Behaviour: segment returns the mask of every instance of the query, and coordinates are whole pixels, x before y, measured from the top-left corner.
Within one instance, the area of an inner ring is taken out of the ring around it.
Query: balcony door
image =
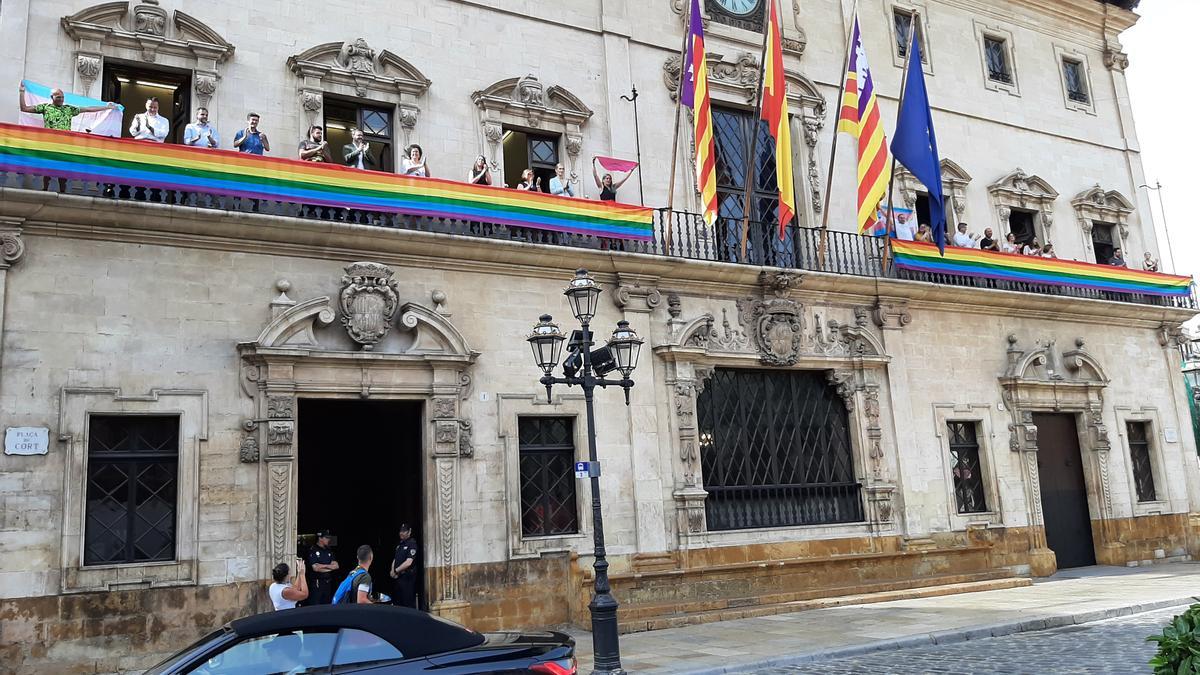
[[[102,90],[102,100],[115,102],[124,106],[122,125],[122,136],[128,136],[128,130],[135,115],[144,112],[146,100],[152,97],[159,98],[159,114],[170,121],[170,131],[166,139],[169,144],[182,142],[184,127],[190,122],[191,108],[190,102],[191,78],[189,72],[145,67],[141,65],[126,64],[106,61],[104,71]],[[216,124],[221,121],[214,118],[212,123]]]
[[[555,166],[559,163],[558,144],[559,136],[539,134],[518,129],[505,127],[503,138],[504,170],[506,185],[513,189],[521,180],[522,172],[526,169],[532,169],[536,178],[540,178],[540,191],[549,193],[549,180],[555,176]]]
[[[349,100],[326,97],[324,103],[324,116],[325,136],[328,141],[330,151],[337,163],[343,163],[342,148],[351,142],[351,128],[357,128],[363,131],[364,139],[369,145],[369,155],[374,161],[373,170],[394,172],[395,155],[393,137],[392,108],[383,106],[364,104]]]

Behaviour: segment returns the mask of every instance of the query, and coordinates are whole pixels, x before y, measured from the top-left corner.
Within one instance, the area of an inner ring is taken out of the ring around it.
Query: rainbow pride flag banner
[[[611,202],[587,200],[430,178],[411,177],[328,164],[259,156],[227,150],[208,150],[6,124],[0,124],[0,171],[109,183],[430,217],[449,218],[613,238],[640,240],[653,240],[653,212],[650,208]]]
[[[1091,263],[994,252],[976,249],[947,246],[944,257],[940,255],[936,245],[920,242],[891,239],[894,265],[900,269],[1053,285],[1081,287],[1107,291],[1167,296],[1188,296],[1191,291],[1192,278]]]

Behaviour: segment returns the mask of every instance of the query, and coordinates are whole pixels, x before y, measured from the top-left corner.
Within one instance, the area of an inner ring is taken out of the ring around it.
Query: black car
[[[454,675],[477,673],[544,673],[548,675],[575,675],[574,639],[558,632],[481,634],[444,619],[411,609],[382,605],[346,605],[295,608],[247,617],[233,621],[147,671],[145,675],[170,675],[187,673],[199,675],[246,675],[330,673],[369,673],[373,675],[392,675],[433,672]]]

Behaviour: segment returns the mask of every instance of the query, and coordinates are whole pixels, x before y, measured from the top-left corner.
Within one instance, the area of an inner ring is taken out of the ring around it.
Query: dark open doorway
[[[526,169],[532,169],[536,178],[540,178],[540,192],[550,192],[549,182],[555,175],[555,168],[558,162],[558,136],[541,135],[505,127],[503,140],[504,162],[504,174],[508,188],[515,188],[522,179],[522,172]]]
[[[1095,555],[1088,501],[1075,417],[1070,414],[1038,414],[1032,416],[1038,431],[1038,461],[1039,481],[1047,543],[1048,547],[1055,552],[1058,569],[1095,565]]]
[[[113,62],[109,63],[106,59],[102,88],[102,100],[117,102],[124,106],[122,133],[127,135],[134,116],[145,111],[146,99],[154,97],[159,99],[159,114],[170,121],[170,129],[166,143],[181,143],[184,129],[190,120],[190,75],[186,72]]]
[[[356,565],[356,549],[364,543],[372,547],[375,557],[370,573],[378,590],[393,596],[393,581],[387,573],[398,541],[397,533],[400,523],[409,523],[422,552],[425,543],[423,527],[422,403],[414,401],[373,401],[300,399],[298,423],[298,509],[297,526],[303,552],[308,550],[318,530],[331,528],[336,536],[333,549],[340,568],[334,576],[335,585]],[[423,555],[417,561],[417,587],[422,607],[425,606]]]

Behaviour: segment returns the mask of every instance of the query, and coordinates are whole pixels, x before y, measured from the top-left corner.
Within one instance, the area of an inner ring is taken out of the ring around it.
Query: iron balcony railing
[[[857,482],[839,483],[750,486],[704,486],[708,494],[705,503],[707,529],[711,531],[794,526],[854,523],[865,521],[861,492],[862,485]]]
[[[25,173],[0,172],[0,187],[33,190],[55,190],[62,193],[124,201],[156,202],[196,208],[347,222],[362,225],[597,250],[609,250],[868,277],[901,279],[947,285],[1026,292],[1044,295],[1086,298],[1190,309],[1198,308],[1195,293],[1185,297],[1168,297],[1145,294],[1109,292],[1078,287],[985,279],[963,275],[927,273],[896,269],[888,264],[887,239],[837,231],[788,225],[781,240],[775,223],[748,222],[746,252],[741,249],[742,220],[734,218],[720,218],[711,226],[698,214],[666,209],[655,210],[652,241],[634,241],[451,218],[416,216],[309,205],[291,202],[243,198],[203,192],[190,192],[44,177]]]

